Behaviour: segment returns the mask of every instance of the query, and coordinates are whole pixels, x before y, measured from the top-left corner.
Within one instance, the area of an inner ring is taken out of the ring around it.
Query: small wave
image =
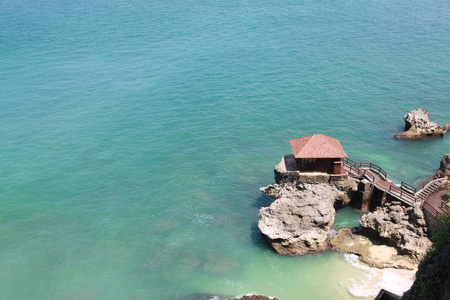
[[[353,254],[345,254],[345,260],[355,268],[358,270],[355,274],[341,282],[354,297],[376,297],[381,289],[387,290],[397,295],[401,295],[409,289],[414,281],[415,277],[415,271],[390,268],[379,269],[377,268],[371,267],[359,261],[358,256]]]

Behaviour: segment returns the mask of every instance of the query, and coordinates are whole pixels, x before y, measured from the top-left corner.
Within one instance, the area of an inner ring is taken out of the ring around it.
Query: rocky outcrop
[[[445,154],[442,159],[440,163],[440,167],[438,171],[438,173],[442,173],[444,174],[446,178],[450,180],[450,154]]]
[[[305,190],[289,191],[280,190],[282,197],[277,200],[268,207],[264,207],[260,209],[258,226],[268,242],[278,254],[285,254],[296,255],[319,252],[326,250],[330,231],[334,224],[335,212],[333,207],[334,199],[330,194],[332,189],[328,186],[323,184],[317,185],[304,184]]]
[[[327,249],[330,232],[334,225],[335,207],[341,207],[346,205],[350,202],[352,193],[357,189],[357,184],[346,175],[332,175],[324,173],[305,173],[299,172],[293,155],[285,155],[280,163],[275,166],[275,183],[259,189],[276,200],[269,206],[260,209],[258,226],[265,238],[275,251],[280,254],[297,255],[320,252]]]
[[[334,249],[346,253],[350,253],[358,255],[361,261],[373,267],[382,268],[396,268],[413,270],[417,270],[417,263],[407,255],[399,255],[396,248],[385,245],[381,245],[375,241],[375,243],[367,237],[357,233],[354,233],[352,228],[341,228],[336,235],[330,239],[330,244]]]
[[[334,225],[335,211],[334,206],[341,206],[345,203],[350,202],[350,196],[357,184],[346,177],[333,178],[327,174],[301,174],[297,172],[291,172],[290,176],[284,176],[290,180],[280,180],[274,184],[261,188],[263,192],[276,199],[271,205],[260,209],[258,226],[265,238],[275,251],[280,254],[297,255],[320,252],[327,249],[330,232]]]
[[[392,203],[386,202],[384,207],[380,207],[377,211],[363,215],[360,222],[364,232],[380,238],[389,245],[395,247],[400,255],[407,255],[417,262],[421,261],[429,250],[432,244],[427,235],[427,228],[423,212],[418,204],[412,207],[403,207],[400,202],[394,201]]]
[[[399,134],[395,135],[395,138],[418,139],[426,137],[442,137],[450,128],[450,123],[448,123],[443,127],[439,126],[437,123],[430,121],[429,116],[431,115],[426,110],[422,108],[418,108],[409,112],[408,114],[404,116],[405,125],[404,132]]]

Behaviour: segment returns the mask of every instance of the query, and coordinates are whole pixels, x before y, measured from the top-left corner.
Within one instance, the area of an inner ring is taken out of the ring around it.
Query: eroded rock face
[[[442,159],[440,163],[440,167],[438,171],[444,173],[447,179],[450,179],[450,154],[445,154]]]
[[[359,234],[355,234],[351,228],[341,228],[335,236],[330,239],[330,243],[333,248],[344,253],[350,253],[358,255],[361,261],[373,267],[382,268],[396,268],[413,270],[417,270],[417,263],[407,255],[399,255],[396,248],[385,245],[381,245],[374,243],[366,236]]]
[[[434,136],[435,137],[440,137],[444,135],[446,131],[450,129],[450,125],[448,122],[443,128],[436,123],[429,120],[430,114],[426,110],[422,108],[418,108],[409,112],[408,114],[404,116],[405,126],[404,132],[403,132],[394,136],[396,138],[417,139]]]
[[[285,155],[280,163],[275,166],[275,183],[259,189],[276,200],[268,207],[260,208],[258,226],[263,235],[276,252],[280,254],[297,255],[320,252],[327,249],[330,232],[334,225],[335,209],[347,205],[350,201],[352,195],[357,188],[357,184],[346,175],[332,175],[324,173],[306,173],[298,172],[294,155]]]
[[[335,211],[334,206],[335,202],[346,202],[349,190],[339,184],[333,185],[322,183],[315,184],[300,182],[291,182],[293,183],[274,184],[260,189],[277,200],[268,207],[264,207],[260,209],[258,226],[264,236],[268,242],[278,254],[299,255],[320,252],[327,249],[330,232],[334,225]]]
[[[423,212],[418,204],[413,207],[403,207],[400,202],[394,201],[391,203],[387,202],[384,207],[380,208],[376,211],[363,215],[360,222],[363,229],[367,232],[381,238],[388,244],[396,248],[400,255],[407,255],[417,262],[423,259],[433,243],[428,238],[426,224]]]

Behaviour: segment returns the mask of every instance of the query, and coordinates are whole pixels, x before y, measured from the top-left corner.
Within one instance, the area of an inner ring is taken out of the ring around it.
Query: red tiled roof
[[[290,142],[295,158],[342,158],[347,157],[347,155],[340,143],[339,140],[322,134],[317,134],[308,136],[290,140]]]

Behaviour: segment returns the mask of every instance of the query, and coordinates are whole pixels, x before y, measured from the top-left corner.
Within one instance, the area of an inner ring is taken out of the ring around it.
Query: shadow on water
[[[254,245],[259,248],[266,250],[271,248],[267,245],[267,244],[259,228],[257,223],[253,223],[250,228],[251,232],[251,240]],[[273,203],[276,200],[271,197],[263,193],[255,200],[254,204],[253,202],[253,207],[257,208],[258,210],[263,207],[266,207]]]
[[[274,202],[276,200],[271,197],[263,193],[261,193],[261,195],[254,201],[253,206],[254,207],[258,209],[262,208],[260,207],[264,207],[268,206]]]
[[[251,240],[253,244],[254,245],[258,248],[266,250],[270,249],[270,248],[267,244],[259,228],[257,223],[251,225]]]

